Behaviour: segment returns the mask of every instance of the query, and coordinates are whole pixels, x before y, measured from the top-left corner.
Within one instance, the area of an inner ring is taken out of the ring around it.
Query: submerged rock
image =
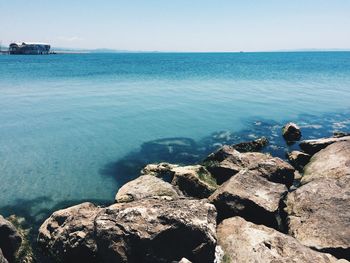
[[[343,258],[350,259],[350,176],[345,176],[337,179],[331,178],[314,180],[292,192],[288,194],[286,205],[286,209],[288,216],[289,233],[297,239],[304,245],[308,246],[321,251],[330,253],[339,258]]]
[[[22,239],[14,225],[9,221],[0,215],[0,248],[2,252],[4,258],[6,258],[8,262],[12,262],[16,259],[15,258],[16,253],[20,247],[22,242]]]
[[[294,123],[290,122],[291,123],[287,123],[282,129],[282,134],[284,138],[287,142],[294,142],[300,140],[301,136],[301,131],[299,127]]]
[[[299,145],[302,150],[307,153],[311,155],[313,155],[319,151],[327,147],[327,146],[336,142],[345,141],[350,141],[350,136],[343,136],[345,137],[333,138],[324,138],[312,140],[305,140],[301,142],[300,143]]]
[[[288,154],[287,156],[290,162],[296,169],[301,170],[302,170],[304,166],[308,163],[311,157],[309,154],[304,153],[300,151],[293,151],[289,153]]]
[[[209,196],[216,190],[217,186],[216,180],[212,176],[207,170],[206,168],[200,165],[196,165],[192,166],[176,167],[171,170],[174,174],[173,181],[172,179],[172,184],[177,186],[182,192],[189,196],[200,198],[205,198]]]
[[[50,253],[55,261],[74,262],[126,262],[131,263],[146,262],[178,262],[184,257],[194,262],[213,262],[214,258],[216,242],[216,212],[215,207],[204,200],[181,199],[169,201],[157,199],[145,199],[128,203],[117,203],[103,209],[87,203],[55,212],[40,228],[38,239],[39,244]]]
[[[223,221],[217,228],[218,245],[224,250],[224,255],[221,262],[257,263],[276,262],[282,263],[299,262],[335,263],[348,262],[344,260],[338,260],[334,257],[328,254],[317,252],[301,244],[293,238],[268,227],[261,225],[256,225],[246,221],[239,217],[234,217]]]
[[[37,241],[42,248],[49,254],[54,261],[59,262],[98,262],[97,257],[97,247],[94,230],[94,220],[97,214],[101,209],[90,203],[83,203],[72,207],[54,212],[40,227]]]
[[[179,198],[179,191],[171,184],[164,181],[163,180],[152,175],[143,175],[132,181],[122,186],[118,191],[115,198],[116,202],[128,202],[143,199],[149,197],[156,197],[170,199],[175,199]]]
[[[242,171],[235,175],[222,185],[218,189],[209,199],[217,208],[219,220],[234,216],[240,216],[245,218],[250,221],[260,224],[264,224],[276,228],[282,228],[280,213],[281,200],[286,194],[288,190],[287,187],[281,184],[271,182],[264,178],[260,172],[247,170],[248,171]]]
[[[321,178],[339,178],[345,176],[350,176],[350,139],[349,141],[337,142],[330,145],[324,149],[315,154],[311,159],[309,163],[305,168],[303,177],[300,183],[304,184],[316,179]]]
[[[267,178],[270,181],[287,185],[288,187],[292,185],[294,177],[294,168],[289,164],[279,158],[270,156],[271,155],[255,152],[241,153],[230,146],[224,146],[208,156],[204,163],[208,170],[216,179],[218,184],[221,184],[243,169],[256,170],[260,172],[262,176]]]
[[[269,142],[267,138],[265,137],[261,137],[261,138],[248,142],[242,142],[231,146],[235,149],[240,152],[257,152],[263,149]]]

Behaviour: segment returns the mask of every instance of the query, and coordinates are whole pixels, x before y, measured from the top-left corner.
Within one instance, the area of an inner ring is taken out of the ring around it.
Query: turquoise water
[[[41,209],[50,209],[54,206],[62,206],[66,202],[77,202],[84,200],[112,201],[118,188],[124,182],[135,176],[135,171],[146,162],[161,159],[172,160],[173,156],[152,155],[152,145],[143,143],[158,139],[178,137],[191,142],[205,148],[173,159],[184,163],[198,160],[206,152],[215,148],[215,138],[227,137],[227,133],[215,134],[220,131],[230,131],[230,138],[244,129],[249,136],[250,123],[265,120],[271,124],[263,127],[275,127],[275,134],[279,132],[279,123],[291,120],[302,122],[307,129],[309,124],[327,124],[323,130],[313,125],[320,136],[334,129],[349,129],[348,111],[350,107],[350,52],[316,52],[312,53],[264,53],[168,54],[164,53],[106,54],[81,54],[42,56],[0,56],[0,211],[5,213],[17,207],[39,215]]]

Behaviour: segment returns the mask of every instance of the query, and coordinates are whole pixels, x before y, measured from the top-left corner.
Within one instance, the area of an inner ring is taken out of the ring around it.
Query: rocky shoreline
[[[265,137],[232,145],[224,145],[208,156],[199,164],[181,166],[177,164],[163,163],[148,164],[140,172],[140,176],[122,186],[116,194],[115,203],[105,208],[88,202],[54,212],[40,227],[37,239],[37,243],[45,257],[44,262],[194,262],[207,263],[250,262],[350,262],[350,252],[350,134],[337,132],[333,137],[309,140],[298,142],[302,136],[302,131],[295,123],[287,123],[282,130],[282,134],[288,145],[300,145],[297,149],[288,153],[289,162],[260,151],[269,143]],[[23,252],[32,253],[30,249],[22,249],[26,245],[25,234],[15,223],[0,216],[0,263],[13,262],[35,262],[34,257]]]

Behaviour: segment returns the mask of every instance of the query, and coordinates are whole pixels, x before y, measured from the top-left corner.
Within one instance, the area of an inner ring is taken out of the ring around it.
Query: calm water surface
[[[9,213],[19,207],[40,216],[40,209],[50,209],[54,206],[63,206],[64,202],[78,202],[82,200],[112,200],[119,186],[132,177],[127,168],[150,160],[147,150],[139,150],[143,143],[162,138],[185,137],[208,145],[227,135],[210,135],[219,131],[230,131],[231,135],[245,129],[249,131],[249,122],[266,120],[279,131],[279,123],[288,120],[303,122],[306,128],[310,123],[327,124],[323,130],[318,127],[320,136],[334,129],[349,129],[348,113],[350,106],[350,52],[316,52],[312,53],[277,53],[185,54],[91,54],[36,56],[0,56],[0,212]]]

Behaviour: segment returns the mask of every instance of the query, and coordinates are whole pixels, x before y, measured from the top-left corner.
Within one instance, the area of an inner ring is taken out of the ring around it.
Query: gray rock
[[[262,137],[252,141],[239,143],[231,146],[233,147],[233,148],[240,152],[257,152],[263,149],[269,142],[267,138],[266,137]]]
[[[291,123],[287,123],[282,129],[282,134],[284,138],[287,142],[294,142],[300,140],[301,136],[301,131],[299,127],[294,123],[290,122]]]
[[[215,178],[208,172],[206,168],[200,165],[194,165],[192,166],[176,167],[171,170],[174,174],[172,184],[177,186],[182,192],[189,196],[200,198],[205,198],[211,195],[217,188],[217,184]]]
[[[216,211],[214,206],[205,200],[176,199],[171,201],[150,198],[128,203],[117,203],[106,208],[99,208],[89,203],[79,205],[55,212],[40,228],[39,232],[38,241],[42,248],[50,254],[53,261],[60,262],[120,262],[137,263],[142,262],[146,263],[155,262],[177,262],[185,257],[193,262],[213,262],[215,253],[216,239]]]
[[[299,170],[302,170],[304,166],[308,163],[311,157],[310,155],[300,151],[293,151],[289,153],[288,154],[287,156],[290,162],[294,167],[295,168]]]
[[[10,262],[14,261],[15,259],[15,255],[19,248],[20,248],[22,241],[22,239],[18,232],[13,224],[0,215],[0,248],[2,251],[3,256]]]
[[[213,262],[215,253],[216,237],[216,212],[215,207],[205,201],[182,199],[172,201],[168,201],[153,199],[144,199],[144,200],[127,203],[115,204],[100,212],[95,221],[97,243],[102,262],[128,262],[132,263],[145,262],[167,262],[178,261],[185,257],[193,262]]]
[[[192,262],[185,258],[183,258],[177,263],[192,263]]]
[[[280,214],[279,215],[282,198],[286,195],[288,190],[287,187],[281,184],[271,182],[264,178],[259,171],[254,171],[246,170],[238,173],[218,188],[218,189],[209,199],[217,208],[219,220],[234,216],[240,216],[245,218],[250,221],[260,224],[264,224],[276,228],[282,228]]]
[[[313,155],[319,151],[336,142],[344,141],[348,141],[350,140],[350,136],[343,136],[345,137],[333,138],[324,138],[312,140],[305,140],[301,142],[300,143],[299,145],[302,150],[307,153],[311,155]]]
[[[239,217],[234,217],[223,221],[217,228],[218,245],[224,250],[224,255],[221,261],[223,263],[239,262],[240,263],[266,263],[271,262],[275,263],[310,262],[324,263],[347,262],[346,260],[338,260],[334,257],[328,254],[317,252],[301,244],[293,238],[268,227],[261,225],[256,225],[246,221]]]
[[[94,224],[94,220],[97,214],[101,209],[90,203],[84,203],[65,209],[54,212],[40,227],[37,242],[47,252],[55,262],[98,262],[97,257],[97,246],[95,241]]]
[[[334,143],[328,146],[324,149],[315,154],[311,159],[309,163],[304,170],[304,174],[300,183],[304,184],[316,179],[321,178],[339,178],[345,176],[350,175],[350,141],[343,141]]]
[[[170,199],[175,199],[179,198],[179,191],[175,187],[159,178],[152,175],[143,175],[134,180],[129,182],[121,187],[118,191],[115,198],[116,202],[128,202],[143,199],[149,197],[156,197]]]
[[[350,136],[350,133],[346,132],[339,131],[335,131],[334,133],[333,131],[333,136],[334,138],[338,138],[348,136]]]
[[[321,251],[330,253],[339,258],[343,258],[350,259],[350,176],[344,176],[338,179],[331,178],[314,180],[292,192],[287,195],[286,209],[288,216],[289,233],[297,239],[304,245],[308,246]]]
[[[226,145],[208,156],[204,163],[208,170],[216,179],[218,184],[221,184],[243,169],[253,170],[257,170],[270,181],[287,185],[288,187],[292,185],[294,178],[294,169],[291,165],[277,157],[271,157],[270,155],[256,152],[241,153],[237,151],[232,147]]]

